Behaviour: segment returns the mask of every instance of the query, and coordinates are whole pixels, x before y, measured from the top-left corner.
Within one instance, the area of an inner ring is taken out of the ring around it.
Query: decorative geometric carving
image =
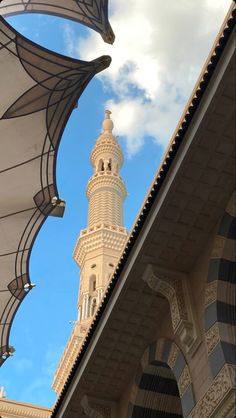
[[[158,269],[156,266],[148,265],[142,278],[149,286],[153,290],[165,296],[169,302],[172,322],[173,332],[178,334],[186,352],[191,354],[196,349],[200,341],[199,331],[193,316],[189,293],[187,285],[186,278],[182,275],[176,278],[175,276],[180,274],[176,274],[172,272],[163,271],[163,269]]]
[[[235,373],[235,368],[228,365],[225,365],[221,370],[214,380],[212,384],[208,390],[205,395],[198,403],[192,412],[190,413],[189,418],[197,418],[202,417],[206,418],[211,417],[225,417],[232,418],[227,415],[215,415],[214,411],[219,408],[234,387],[232,381],[232,374]]]
[[[90,417],[91,418],[111,418],[111,409],[109,406],[100,404],[100,401],[96,401],[94,402],[90,399],[89,399],[87,395],[84,395],[81,401],[81,405],[86,416]]]
[[[205,306],[207,306],[216,301],[217,297],[217,281],[215,281],[207,283],[205,290]]]
[[[111,408],[109,406],[101,405],[100,404],[91,402],[91,406],[104,418],[111,418]]]
[[[179,349],[175,343],[173,343],[171,347],[170,354],[169,352],[168,364],[171,369],[173,369],[174,366],[179,352]]]
[[[217,235],[215,239],[214,246],[211,256],[211,258],[221,258],[226,241],[226,238],[222,236],[218,235]]]
[[[207,348],[208,356],[212,352],[220,340],[219,328],[218,323],[215,323],[206,333],[205,335]]]
[[[93,166],[95,166],[95,162],[99,157],[102,154],[106,153],[110,153],[112,152],[113,154],[119,162],[121,167],[123,164],[123,155],[120,147],[119,144],[109,138],[106,139],[108,140],[101,140],[97,141],[96,146],[92,152],[91,157],[91,161]]]
[[[184,370],[182,372],[178,382],[178,386],[180,395],[181,398],[191,383],[191,378],[189,373],[189,369],[187,365],[184,368]]]
[[[228,370],[232,385],[233,388],[236,389],[236,365],[228,364]]]
[[[87,194],[88,200],[94,192],[102,187],[111,187],[120,191],[120,195],[121,194],[123,199],[125,198],[127,194],[124,182],[122,178],[123,177],[121,177],[115,173],[107,172],[103,172],[99,173],[95,173],[90,179],[88,183],[87,190]]]
[[[124,231],[114,230],[114,231],[110,228],[104,227],[104,225],[100,225],[102,226],[96,230],[89,232],[85,235],[83,230],[82,233],[78,239],[74,250],[73,257],[78,264],[82,265],[85,257],[88,252],[96,250],[99,248],[109,247],[111,249],[120,253],[122,250],[125,243],[127,239],[127,233],[125,229]]]

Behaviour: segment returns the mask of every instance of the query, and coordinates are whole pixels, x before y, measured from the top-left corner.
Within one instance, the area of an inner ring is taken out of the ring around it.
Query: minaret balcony
[[[75,246],[73,257],[77,264],[82,268],[84,262],[86,258],[90,256],[91,253],[98,250],[104,252],[112,250],[114,253],[121,254],[127,239],[128,235],[128,231],[124,227],[116,226],[105,224],[98,224],[86,229],[82,230],[78,239]]]

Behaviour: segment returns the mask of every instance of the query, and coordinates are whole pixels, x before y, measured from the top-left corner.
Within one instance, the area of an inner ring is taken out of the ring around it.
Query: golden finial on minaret
[[[110,116],[112,112],[109,110],[105,110],[105,113],[106,117],[105,115],[106,119],[110,119]]]

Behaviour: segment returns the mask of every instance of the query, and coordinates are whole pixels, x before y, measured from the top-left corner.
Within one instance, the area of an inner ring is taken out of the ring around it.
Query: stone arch
[[[127,418],[156,418],[163,417],[174,418],[187,417],[195,405],[193,390],[189,369],[184,356],[178,346],[171,340],[164,338],[160,338],[148,347],[144,353],[132,387],[128,411]]]
[[[224,214],[220,222],[218,230],[215,239],[209,265],[207,281],[205,293],[205,338],[210,366],[214,379],[225,364],[235,365],[236,361],[235,351],[236,337],[235,333],[236,317],[235,301],[236,299],[236,256],[235,252],[236,246],[236,190],[232,196],[227,206]]]

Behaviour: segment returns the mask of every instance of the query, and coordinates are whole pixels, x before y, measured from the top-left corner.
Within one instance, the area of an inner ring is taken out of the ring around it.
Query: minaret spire
[[[105,118],[102,124],[103,130],[102,134],[99,136],[91,153],[91,161],[94,171],[93,175],[88,182],[87,191],[87,196],[89,201],[88,224],[89,228],[97,224],[103,224],[107,226],[119,227],[123,227],[123,202],[126,196],[126,189],[123,181],[119,173],[120,169],[123,164],[123,156],[122,151],[115,137],[112,133],[113,123],[110,117],[111,112],[107,110],[105,114]]]

